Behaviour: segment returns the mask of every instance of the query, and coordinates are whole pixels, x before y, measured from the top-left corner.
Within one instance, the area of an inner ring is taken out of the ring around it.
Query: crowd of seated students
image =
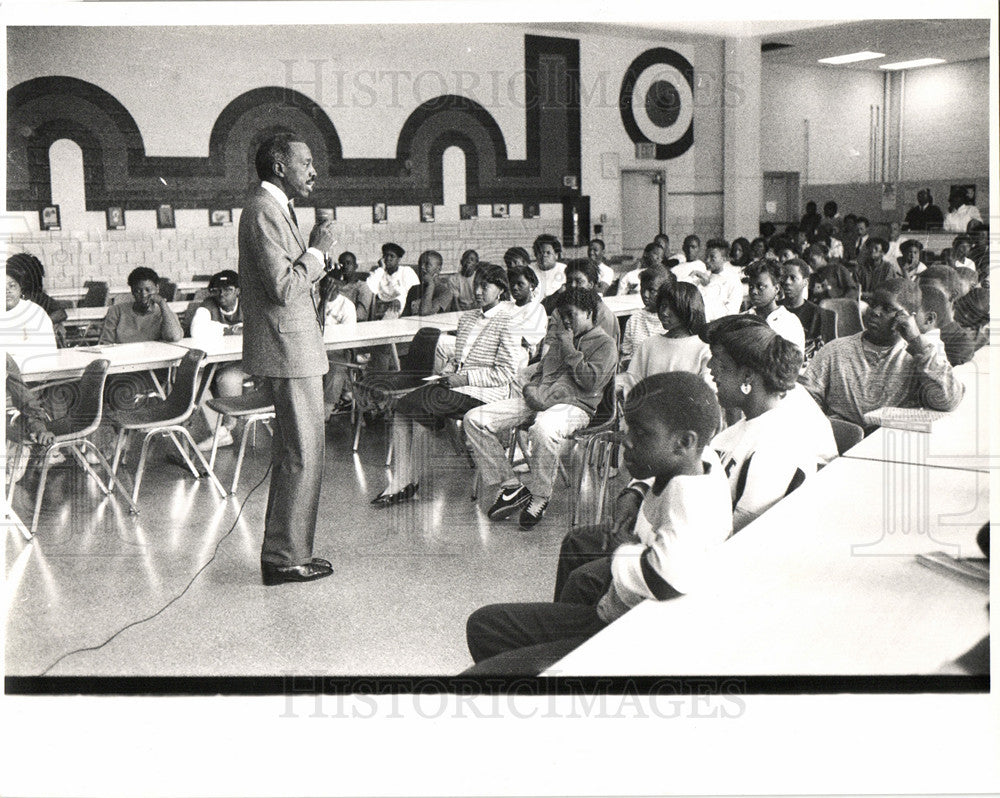
[[[504,266],[481,262],[475,250],[464,251],[456,273],[443,277],[444,258],[432,249],[419,255],[416,270],[402,264],[403,248],[389,241],[371,273],[359,272],[356,256],[346,251],[320,285],[325,325],[461,310],[457,336],[441,336],[437,379],[400,399],[390,420],[393,459],[390,480],[372,504],[386,506],[410,500],[426,480],[434,430],[459,419],[482,484],[496,487],[486,517],[497,522],[515,514],[523,530],[540,524],[551,501],[559,459],[573,433],[591,423],[609,389],[616,386],[625,405],[626,463],[635,478],[616,500],[614,526],[575,531],[562,545],[553,604],[486,607],[469,618],[469,645],[479,671],[513,668],[525,673],[580,642],[645,598],[664,598],[697,589],[709,559],[706,553],[766,510],[837,453],[828,418],[868,426],[867,413],[890,404],[950,411],[962,400],[963,386],[951,370],[988,342],[988,252],[983,232],[959,233],[937,263],[915,238],[873,236],[866,218],[840,212],[832,200],[819,213],[813,203],[799,224],[780,233],[762,226],[762,236],[732,240],[686,235],[680,253],[671,252],[669,237],[662,233],[646,246],[636,268],[610,269],[603,240],[590,240],[586,258],[563,260],[560,239],[542,234],[530,248],[512,246],[503,253]],[[101,341],[176,340],[183,335],[176,317],[156,291],[156,272],[138,268],[128,278],[133,301],[112,306],[102,328]],[[325,386],[328,415],[351,405],[349,372],[365,355],[333,352]],[[854,335],[824,341],[821,308],[826,299],[855,303],[864,328]],[[232,321],[233,306],[218,292],[194,317],[191,328]],[[642,304],[623,326],[601,297],[636,293]],[[513,470],[507,450],[512,428],[525,427],[527,472]],[[30,286],[8,262],[8,313]],[[372,347],[368,368],[388,369],[384,348]],[[726,513],[716,516],[718,504],[695,499],[724,490]],[[928,193],[924,217],[934,218]]]

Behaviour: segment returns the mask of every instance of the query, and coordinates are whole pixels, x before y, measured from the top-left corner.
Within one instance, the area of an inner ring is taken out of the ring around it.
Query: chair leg
[[[170,438],[176,448],[181,455],[192,475],[197,480],[201,475],[196,468],[194,464],[174,432],[171,430],[167,430],[166,433]],[[192,450],[197,448],[192,439]]]
[[[111,491],[108,486],[105,485],[103,481],[87,460],[83,453],[74,445],[70,447],[71,452],[86,472],[98,485],[105,496],[110,495]]]
[[[197,449],[195,443],[188,430],[183,427],[176,427],[177,432],[187,441],[200,463],[204,468],[210,481],[223,499],[226,498],[227,494],[214,472],[210,467],[201,451]],[[197,478],[201,478],[199,474]],[[174,433],[171,433],[172,438]]]
[[[134,479],[132,498],[133,503],[137,502],[139,491],[147,457],[150,443],[157,431],[146,432],[146,434],[143,438],[139,461]]]
[[[135,503],[113,469],[111,465],[97,446],[92,441],[84,440],[81,445],[94,451],[101,465],[105,470],[109,477],[108,481],[109,493],[113,493],[114,488],[117,488],[128,503],[131,514],[139,515],[139,510]]]
[[[43,461],[41,474],[36,496],[35,505],[30,530],[32,536],[36,533],[41,506],[50,466],[50,453],[61,448],[56,444],[46,448],[43,454]]]
[[[217,413],[217,419],[213,436],[213,440],[209,462],[209,466],[214,469],[217,454],[219,433],[223,421],[223,417],[221,413]],[[245,440],[247,431],[245,428],[243,438]]]
[[[25,453],[27,450],[25,445],[17,444],[14,461],[10,471],[10,479],[7,488],[7,506],[10,507],[12,503],[14,491],[16,483],[13,477],[17,475],[21,464],[21,460],[26,456]]]
[[[123,462],[128,435],[128,431],[124,429],[120,429],[118,433],[112,465],[113,471],[117,475],[119,467]]]
[[[357,410],[354,422],[354,436],[352,450],[355,454],[358,450],[359,442],[363,420],[363,411]]]
[[[602,462],[600,484],[598,491],[595,524],[600,524],[603,517],[606,494],[610,476],[612,453],[615,447],[611,441],[604,443]]]
[[[247,419],[246,426],[241,440],[234,472],[230,494],[235,494],[238,484],[246,447],[250,431],[256,429],[256,423],[262,419],[252,416]]]

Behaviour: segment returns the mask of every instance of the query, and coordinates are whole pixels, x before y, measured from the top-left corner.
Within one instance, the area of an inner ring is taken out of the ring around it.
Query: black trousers
[[[399,416],[407,418],[426,427],[438,430],[443,428],[445,419],[461,418],[472,408],[482,405],[484,403],[468,395],[443,386],[437,383],[432,383],[421,387],[402,397],[396,404],[395,413]]]
[[[586,549],[603,548],[594,544],[604,539],[606,527],[584,527],[569,534],[564,541],[557,573],[557,602],[513,603],[488,605],[474,612],[467,621],[467,641],[470,653],[476,663],[466,674],[536,675],[549,667],[607,625],[597,615],[596,606],[611,584],[610,555],[602,550],[587,555]]]

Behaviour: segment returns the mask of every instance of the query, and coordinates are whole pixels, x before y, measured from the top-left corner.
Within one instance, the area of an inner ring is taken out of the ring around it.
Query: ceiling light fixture
[[[862,51],[854,53],[826,58],[817,59],[819,63],[830,64],[836,65],[876,59],[885,57],[885,54],[871,51]]]
[[[938,64],[945,63],[945,59],[937,58],[923,58],[914,60],[891,63],[880,65],[879,68],[885,70],[898,70],[915,68]]]

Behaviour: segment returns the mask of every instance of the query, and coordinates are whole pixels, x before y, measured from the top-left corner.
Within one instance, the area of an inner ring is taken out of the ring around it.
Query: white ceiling
[[[723,20],[655,22],[647,19],[641,21],[563,22],[547,24],[545,28],[555,28],[570,33],[599,33],[630,37],[637,36],[657,38],[667,36],[676,40],[747,36],[760,36],[762,44],[778,43],[792,46],[763,54],[764,64],[790,64],[815,67],[877,71],[880,64],[926,57],[938,57],[950,62],[989,57],[990,20],[986,19],[919,20],[913,19],[841,20]],[[817,64],[819,58],[856,52],[870,50],[887,54],[883,59],[834,66]]]

